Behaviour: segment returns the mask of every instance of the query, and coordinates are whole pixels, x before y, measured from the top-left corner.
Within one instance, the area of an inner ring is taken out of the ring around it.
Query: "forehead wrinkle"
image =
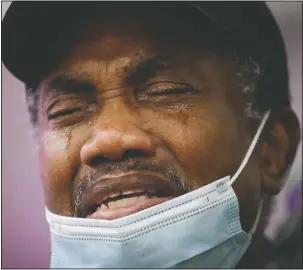
[[[88,80],[90,79],[95,80],[94,77],[97,76],[100,82],[105,79],[111,79],[113,78],[105,78],[113,74],[120,78],[129,78],[136,72],[140,69],[147,69],[148,67],[153,68],[157,68],[168,66],[168,62],[164,58],[155,53],[147,53],[142,51],[133,55],[126,56],[122,56],[115,59],[97,60],[90,60],[80,61],[75,63],[71,65],[69,69],[60,73],[67,77],[74,79],[83,80]]]
[[[90,80],[93,75],[94,70],[95,68],[94,66],[95,64],[93,60],[79,60],[81,61],[69,62],[67,63],[63,66],[58,69],[58,71],[51,77],[57,77],[55,76],[66,78],[82,81],[86,81]]]
[[[117,73],[119,77],[127,77],[133,69],[140,65],[142,63],[149,59],[153,59],[157,57],[156,53],[147,52],[147,50],[145,49],[140,49],[138,53],[138,48],[137,48],[135,49],[134,49],[130,52],[126,52],[123,54],[115,57],[111,57],[111,59],[108,58],[103,60],[101,59],[99,63],[104,63],[106,73],[107,72],[115,72]],[[116,72],[118,68],[119,72]]]
[[[83,70],[71,70],[69,71],[64,72],[60,74],[59,75],[59,76],[64,78],[77,80],[81,81],[85,81],[89,79],[90,76],[91,78],[91,73],[87,71]]]

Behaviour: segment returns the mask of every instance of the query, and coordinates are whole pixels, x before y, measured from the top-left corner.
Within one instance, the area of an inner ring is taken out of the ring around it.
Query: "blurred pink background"
[[[24,86],[10,74],[2,63],[2,132],[2,171],[2,268],[49,268],[50,243],[48,226],[45,219],[43,195],[39,178],[38,159],[36,153],[36,148],[25,103]],[[293,106],[302,124],[302,21],[302,2],[270,2],[269,5],[277,19],[285,39],[289,58],[290,76],[293,99]],[[273,214],[271,218],[271,222],[266,230],[266,234],[269,238],[273,238],[281,225],[287,220],[288,214],[284,199],[288,190],[295,183],[302,180],[302,150],[300,146],[289,180],[282,193],[277,197]],[[9,6],[10,2],[2,2],[2,16]]]

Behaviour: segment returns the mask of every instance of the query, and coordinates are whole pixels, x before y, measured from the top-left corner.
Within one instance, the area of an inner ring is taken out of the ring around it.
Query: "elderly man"
[[[41,177],[44,189],[47,219],[50,225],[52,244],[51,267],[102,268],[203,268],[262,267],[261,257],[264,252],[263,232],[271,196],[279,192],[293,160],[299,140],[299,127],[297,119],[290,106],[285,48],[279,29],[266,5],[261,2],[244,3],[176,2],[132,2],[26,3],[16,2],[11,5],[3,21],[3,62],[12,73],[26,84],[28,107],[40,147]]]

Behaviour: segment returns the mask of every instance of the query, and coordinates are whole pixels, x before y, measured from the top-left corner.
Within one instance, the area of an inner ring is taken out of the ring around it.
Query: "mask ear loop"
[[[241,165],[240,165],[238,169],[230,181],[231,186],[238,177],[247,163],[257,143],[261,133],[269,117],[271,111],[267,111],[264,116],[258,129],[250,145]],[[259,223],[260,218],[263,208],[263,197],[258,207],[258,210],[256,218],[252,227],[249,233],[252,236],[255,232]]]
[[[258,210],[257,215],[254,222],[252,227],[250,231],[249,232],[250,235],[253,235],[255,232],[259,223],[259,222],[263,208],[263,202],[264,202],[263,198],[262,198],[260,203],[258,207]]]
[[[252,141],[244,158],[242,163],[230,181],[230,185],[234,184],[233,183],[238,177],[247,163],[257,143],[261,133],[267,121],[270,114],[270,111],[267,111],[264,116],[258,129]]]

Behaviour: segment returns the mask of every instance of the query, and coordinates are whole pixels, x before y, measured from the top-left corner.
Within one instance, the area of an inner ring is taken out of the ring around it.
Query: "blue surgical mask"
[[[234,268],[248,248],[253,234],[256,229],[262,209],[262,201],[253,226],[248,233],[243,230],[240,221],[238,200],[232,185],[244,168],[256,144],[269,115],[267,111],[241,165],[233,177],[227,176],[179,197],[131,215],[114,220],[104,220],[67,217],[56,215],[46,209],[47,220],[50,226],[52,247],[51,268]]]

